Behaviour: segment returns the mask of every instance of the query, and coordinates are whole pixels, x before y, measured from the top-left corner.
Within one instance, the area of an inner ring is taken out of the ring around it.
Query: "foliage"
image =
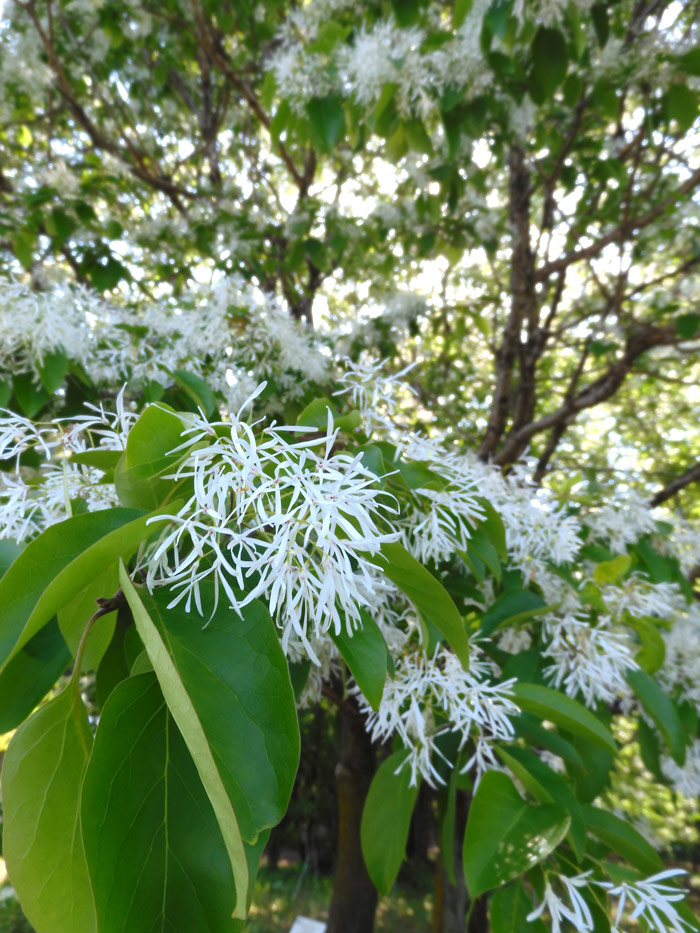
[[[697,164],[692,145],[698,110],[698,4],[441,2],[179,3],[19,0],[8,3],[0,35],[0,256],[7,273],[0,334],[0,676],[2,731],[15,730],[3,766],[4,852],[20,902],[39,933],[153,929],[158,926],[237,931],[245,923],[262,848],[287,809],[300,756],[298,713],[327,696],[352,699],[383,758],[367,796],[361,833],[368,872],[383,892],[398,876],[420,783],[440,789],[440,832],[448,877],[463,869],[470,898],[489,898],[494,933],[503,933],[515,911],[536,925],[570,920],[580,930],[617,930],[624,906],[656,929],[696,929],[677,879],[644,835],[609,809],[623,734],[612,729],[618,715],[629,717],[645,765],[656,780],[690,797],[700,792],[700,612],[695,594],[698,531],[649,509],[650,488],[662,478],[655,505],[683,492],[699,474],[692,455],[700,397],[684,383],[697,373]],[[637,494],[605,477],[626,459],[646,471]],[[456,799],[470,798],[466,831],[457,819]],[[562,472],[573,463],[588,470],[588,483]],[[598,430],[614,414],[614,434]]]

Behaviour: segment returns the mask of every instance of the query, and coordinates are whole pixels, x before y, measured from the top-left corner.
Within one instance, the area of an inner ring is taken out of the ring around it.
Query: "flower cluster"
[[[330,414],[326,433],[310,428],[270,426],[256,437],[251,425],[241,420],[241,410],[231,423],[212,424],[199,417],[183,433],[187,452],[172,478],[191,481],[194,493],[173,516],[146,559],[148,587],[167,586],[177,592],[171,606],[185,599],[188,612],[192,604],[201,612],[199,588],[203,579],[212,579],[234,609],[239,611],[253,599],[263,595],[282,628],[285,649],[293,636],[301,641],[312,660],[318,662],[312,639],[332,627],[337,634],[344,626],[349,631],[360,622],[360,608],[371,605],[374,561],[383,543],[397,536],[378,527],[394,509],[392,502],[377,489],[376,477],[363,466],[360,457],[333,450],[337,435]],[[292,440],[294,433],[303,435],[301,440]]]
[[[474,643],[469,671],[464,669],[454,654],[444,648],[438,648],[432,658],[427,657],[422,649],[407,651],[398,659],[394,676],[387,681],[379,708],[375,713],[361,697],[361,706],[368,717],[367,724],[373,740],[385,740],[397,733],[409,753],[403,764],[411,769],[411,784],[415,785],[420,774],[431,786],[444,782],[433,761],[436,756],[446,759],[439,747],[438,737],[450,732],[458,733],[460,750],[472,741],[472,751],[462,770],[466,772],[474,769],[478,779],[483,772],[498,765],[492,747],[494,741],[512,739],[515,732],[509,716],[517,714],[518,709],[510,696],[513,681],[495,683],[490,665],[479,656],[478,646]]]

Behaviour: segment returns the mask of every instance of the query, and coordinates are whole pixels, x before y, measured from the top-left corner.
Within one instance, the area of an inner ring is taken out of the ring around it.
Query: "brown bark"
[[[651,507],[656,506],[666,501],[688,485],[695,482],[700,482],[700,461],[670,482],[654,495],[650,502]]]
[[[377,892],[367,872],[361,850],[360,831],[362,812],[368,789],[375,771],[375,755],[373,746],[354,698],[343,698],[339,707],[339,757],[336,769],[336,781],[338,805],[338,853],[327,929],[327,933],[373,933],[375,912],[378,898]]]
[[[446,873],[444,860],[448,854],[441,852],[436,868],[436,878],[431,933],[466,933],[489,933],[488,914],[488,899],[484,897],[477,899],[470,911],[470,900],[465,881],[462,859],[462,849],[471,795],[466,791],[458,790],[456,797],[455,828],[453,843],[453,851],[450,855],[453,861],[456,884],[452,885]]]

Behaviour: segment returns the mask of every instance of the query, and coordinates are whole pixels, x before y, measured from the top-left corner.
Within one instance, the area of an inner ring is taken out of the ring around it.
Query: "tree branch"
[[[693,483],[700,481],[700,460],[697,463],[665,485],[661,490],[654,495],[650,501],[650,506],[656,506],[666,501],[676,495],[680,490]]]

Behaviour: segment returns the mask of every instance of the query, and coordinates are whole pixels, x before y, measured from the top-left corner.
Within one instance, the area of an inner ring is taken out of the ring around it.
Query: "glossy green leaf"
[[[682,725],[676,709],[671,700],[655,680],[642,670],[628,670],[627,679],[640,702],[659,730],[674,760],[681,766],[685,760],[685,743]]]
[[[311,124],[317,135],[322,148],[327,153],[331,153],[345,132],[345,117],[342,99],[336,95],[330,94],[320,98],[313,98],[307,102],[306,108]]]
[[[697,93],[684,84],[673,84],[666,92],[664,96],[664,104],[668,118],[676,121],[681,132],[685,133],[694,123],[698,115],[698,105],[699,101]]]
[[[2,781],[4,819],[3,852],[12,882],[27,917],[38,933],[92,933],[95,929],[95,914],[79,826],[79,806],[81,782],[92,744],[92,736],[86,712],[79,695],[70,685],[37,712],[19,728],[10,743],[3,762]]]
[[[350,635],[344,627],[338,635],[332,628],[328,633],[341,654],[358,686],[375,711],[381,701],[387,674],[387,646],[379,627],[364,610],[360,610],[362,625]]]
[[[100,597],[110,598],[117,592],[119,585],[119,564],[114,559],[95,574],[85,587],[59,609],[57,618],[60,629],[74,658],[87,623],[98,608],[96,600]],[[111,641],[116,621],[116,611],[101,617],[92,627],[87,637],[82,660],[82,671],[96,670]]]
[[[625,624],[636,632],[640,640],[640,648],[635,657],[636,662],[648,674],[653,674],[663,666],[666,651],[665,642],[658,627],[652,618],[628,616],[625,619]]]
[[[411,768],[404,766],[398,774],[394,773],[408,755],[402,750],[393,753],[380,765],[369,788],[362,816],[361,829],[361,844],[366,867],[372,881],[382,894],[389,894],[404,858],[412,814],[418,796],[419,786],[410,787]]]
[[[515,624],[529,620],[546,608],[546,603],[540,596],[530,590],[519,589],[517,590],[509,590],[500,595],[484,614],[481,621],[481,630],[484,635],[489,635],[503,624]]]
[[[547,933],[547,928],[542,919],[528,920],[527,915],[533,910],[533,905],[526,893],[522,883],[518,881],[511,885],[501,888],[494,892],[490,902],[490,933]]]
[[[596,716],[581,704],[558,691],[551,688],[534,684],[518,683],[513,686],[513,699],[521,710],[537,716],[543,720],[548,720],[572,733],[579,735],[597,744],[609,752],[616,754],[617,747],[610,732]]]
[[[13,658],[0,673],[0,733],[6,733],[14,729],[27,718],[71,663],[71,653],[54,619],[40,630]]]
[[[453,601],[440,582],[401,545],[393,542],[382,545],[381,554],[387,562],[383,569],[385,574],[411,601],[422,615],[439,630],[466,668],[469,661],[469,641],[463,621]]]
[[[526,789],[541,803],[557,803],[567,811],[571,820],[568,836],[579,860],[583,859],[585,852],[585,828],[581,806],[565,779],[554,771],[530,750],[517,746],[497,746],[496,751],[511,771],[521,782]]]
[[[206,382],[202,379],[192,373],[182,370],[177,370],[173,372],[173,378],[178,386],[191,401],[196,409],[201,409],[207,417],[213,416],[216,411],[216,402],[214,394]]]
[[[126,449],[115,470],[115,484],[120,501],[126,506],[138,508],[156,509],[173,488],[173,481],[164,478],[162,474],[169,474],[182,455],[171,452],[182,443],[183,422],[179,416],[162,404],[153,404],[145,409],[129,432]]]
[[[546,857],[561,841],[569,829],[570,817],[562,807],[556,804],[533,805],[522,798],[509,777],[502,772],[490,771],[483,776],[470,807],[463,847],[463,861],[467,886],[471,896],[476,897],[522,874]]]
[[[149,516],[131,509],[114,508],[78,515],[49,527],[26,547],[0,581],[0,661],[3,666],[67,603],[89,583],[107,564],[120,558],[127,559],[135,552],[140,542],[153,533],[154,525],[146,525]]]
[[[568,64],[568,55],[566,41],[559,29],[541,26],[535,35],[532,45],[533,68],[536,81],[542,91],[550,97],[565,78]]]
[[[242,838],[253,845],[260,831],[276,824],[286,811],[299,759],[299,734],[294,696],[286,663],[272,619],[260,602],[253,602],[242,611],[242,619],[222,602],[215,611],[214,585],[200,586],[206,627],[186,612],[182,605],[167,610],[170,594],[161,590],[152,595],[134,587],[123,568],[120,577],[138,631],[152,663],[168,705],[187,744],[222,829],[237,880],[241,876]]]
[[[632,557],[628,554],[621,554],[611,560],[602,562],[596,565],[593,571],[593,577],[595,582],[600,585],[609,584],[616,584],[626,575],[630,568],[632,563]]]
[[[700,327],[700,315],[694,312],[680,315],[674,319],[673,323],[677,334],[684,339],[688,340],[694,337]]]
[[[41,362],[38,366],[38,371],[42,386],[50,394],[55,393],[57,389],[61,387],[68,371],[68,362],[66,354],[64,350],[60,348],[49,353],[45,354]]]
[[[625,820],[619,818],[607,811],[591,805],[583,805],[582,810],[587,829],[614,852],[639,870],[650,875],[663,870],[664,865],[660,856],[647,840]]]
[[[16,398],[22,412],[27,418],[33,418],[51,398],[50,394],[39,384],[35,382],[32,373],[18,373],[13,376],[13,387]]]
[[[219,825],[190,754],[168,709],[154,674],[142,674],[123,681],[113,691],[103,709],[83,787],[81,813],[86,859],[95,897],[99,933],[151,933],[155,930],[183,930],[232,933],[242,926],[231,918],[233,913],[244,916],[249,867],[244,853],[240,878],[234,878]],[[243,902],[236,904],[237,892]]]

